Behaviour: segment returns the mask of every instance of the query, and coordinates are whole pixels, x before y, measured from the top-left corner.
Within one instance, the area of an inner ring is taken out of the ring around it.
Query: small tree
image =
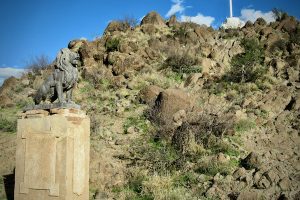
[[[201,72],[201,69],[198,65],[197,67],[198,59],[190,55],[186,52],[182,53],[178,52],[175,52],[175,53],[169,56],[165,61],[163,68],[166,68],[171,67],[172,71],[180,74],[184,73],[188,74],[193,73],[197,73]]]
[[[275,8],[273,9],[272,10],[273,15],[277,21],[280,21],[284,19],[288,16],[288,14],[282,10]]]
[[[109,52],[118,51],[120,42],[120,39],[118,38],[111,38],[107,40],[105,44],[106,49],[108,53]]]
[[[27,62],[26,67],[28,70],[30,72],[34,74],[40,74],[41,70],[45,69],[50,66],[50,61],[47,55],[41,54],[43,55],[33,57],[28,61]]]
[[[248,39],[242,39],[241,44],[244,48],[245,52],[240,54],[238,54],[232,58],[231,63],[231,68],[229,72],[226,76],[226,79],[233,82],[239,82],[241,83],[246,82],[250,82],[254,81],[260,77],[265,73],[265,68],[263,67],[264,59],[264,51],[263,47],[256,38],[252,38]]]
[[[128,25],[129,27],[134,28],[138,25],[138,21],[135,17],[126,15],[123,19],[119,20],[122,22]]]

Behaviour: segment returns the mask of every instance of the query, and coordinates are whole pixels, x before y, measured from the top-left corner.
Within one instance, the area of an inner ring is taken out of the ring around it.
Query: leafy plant
[[[119,51],[118,50],[120,42],[120,39],[118,38],[110,38],[112,39],[108,39],[105,44],[105,45],[107,52]]]
[[[0,115],[0,130],[7,132],[16,132],[17,128],[17,122],[15,121],[9,120],[4,117],[5,116]]]
[[[264,62],[264,51],[263,47],[256,38],[246,38],[241,41],[241,44],[244,48],[244,53],[238,54],[232,58],[231,63],[231,67],[230,71],[226,74],[224,78],[228,81],[241,83],[248,82],[253,82],[263,76],[266,72],[266,68],[263,66]]]
[[[183,53],[183,54],[177,52],[171,55],[165,60],[164,67],[171,67],[172,71],[173,71],[180,74],[185,73],[189,74],[192,73],[198,73],[202,71],[200,67],[196,65],[198,61],[198,60],[187,53]]]

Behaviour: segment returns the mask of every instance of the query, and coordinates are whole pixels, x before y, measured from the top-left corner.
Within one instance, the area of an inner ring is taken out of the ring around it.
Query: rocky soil
[[[235,30],[217,30],[192,23],[179,23],[174,16],[166,21],[155,12],[150,12],[142,21],[140,25],[134,26],[125,20],[110,22],[103,35],[93,41],[73,40],[67,46],[81,55],[80,79],[75,92],[75,102],[80,103],[91,119],[90,199],[300,199],[300,137],[300,22],[287,15],[268,25],[262,18],[253,23],[249,22],[243,28]],[[0,198],[5,198],[4,183],[9,182],[7,175],[13,173],[16,129],[16,114],[26,105],[32,103],[31,96],[49,73],[51,66],[46,70],[25,73],[20,79],[10,78],[6,80],[0,90],[0,163],[1,183]],[[242,71],[238,73],[241,68],[245,70],[251,69],[254,76],[249,77]],[[257,56],[257,60],[252,61],[247,55]],[[251,50],[251,46],[257,42],[258,48]],[[240,68],[232,68],[244,62]],[[255,41],[250,44],[244,41]]]

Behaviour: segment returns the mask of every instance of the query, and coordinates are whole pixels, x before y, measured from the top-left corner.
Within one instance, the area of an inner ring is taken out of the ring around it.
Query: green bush
[[[255,128],[256,125],[255,122],[251,121],[252,120],[243,119],[238,122],[236,124],[234,128],[236,132],[240,132],[242,133],[250,130],[254,128]]]
[[[6,132],[16,132],[17,128],[17,122],[14,120],[9,120],[4,117],[5,116],[0,115],[0,130]]]
[[[164,64],[164,67],[171,67],[172,71],[173,71],[180,74],[184,73],[188,74],[193,73],[199,73],[202,71],[200,67],[196,65],[198,61],[197,59],[193,57],[186,53],[182,54],[178,53],[174,53],[167,58]]]
[[[109,52],[118,51],[120,40],[119,38],[112,38],[107,40],[105,45],[107,52]]]
[[[266,72],[266,68],[263,66],[264,62],[264,51],[263,47],[256,38],[252,38],[248,39],[249,38],[241,40],[241,44],[246,52],[239,54],[238,54],[232,58],[231,63],[231,67],[230,71],[226,74],[224,78],[228,81],[241,83],[248,82],[253,82],[262,77]]]
[[[149,127],[147,123],[146,118],[144,116],[141,116],[137,117],[131,117],[127,118],[123,126],[125,133],[126,135],[127,133],[127,129],[132,126],[136,127],[138,129],[144,133],[147,133],[149,129]]]

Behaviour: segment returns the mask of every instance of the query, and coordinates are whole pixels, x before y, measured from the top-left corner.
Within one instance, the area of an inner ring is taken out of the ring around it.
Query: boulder
[[[33,89],[38,90],[41,85],[42,85],[44,81],[44,77],[41,75],[37,76],[36,76],[34,80],[32,85],[33,87]]]
[[[286,86],[280,86],[273,90],[266,95],[260,103],[261,104],[260,107],[261,109],[267,111],[269,114],[269,118],[273,118],[278,116],[286,107],[291,101],[292,99],[292,97],[290,89]]]
[[[289,178],[288,177],[284,177],[286,178],[281,179],[278,185],[279,185],[280,189],[284,191],[290,190],[291,186],[291,182]]]
[[[161,26],[166,26],[165,21],[163,19],[157,12],[153,11],[149,13],[142,19],[141,24],[142,25],[149,24]]]
[[[186,111],[184,110],[180,110],[176,112],[173,116],[173,124],[177,127],[181,126],[184,121],[186,121],[187,117],[186,115]]]
[[[254,26],[266,26],[267,24],[267,23],[264,19],[260,17],[261,18],[259,18],[254,22]]]
[[[113,21],[109,23],[104,32],[104,34],[112,33],[113,32],[117,31],[121,31],[123,32],[130,29],[130,25],[124,22],[120,21]]]
[[[238,200],[255,200],[260,199],[262,198],[262,194],[260,190],[256,190],[252,189],[253,190],[245,190],[240,193],[237,199]]]
[[[111,52],[108,54],[107,61],[107,62],[113,66],[112,70],[114,74],[114,75],[118,75],[122,74],[128,70],[128,69],[137,70],[141,69],[144,65],[145,64],[143,60],[139,55],[134,53],[130,54],[128,54],[117,52]]]
[[[152,24],[145,24],[141,26],[141,28],[142,32],[146,34],[153,35],[158,32],[158,30],[156,26]]]
[[[251,21],[247,21],[244,26],[243,29],[245,29],[253,27],[253,23]]]
[[[295,31],[297,27],[298,22],[295,20],[296,19],[292,17],[288,17],[286,18],[281,21],[280,22],[276,28],[278,30],[282,30],[288,32],[289,34]]]
[[[0,94],[4,94],[7,93],[7,92],[12,90],[12,88],[14,88],[18,81],[17,80],[15,77],[12,76],[10,77],[5,80],[4,81],[1,87],[0,88]]]
[[[11,99],[6,95],[2,94],[4,95],[0,95],[0,108],[9,107],[13,107],[15,105]]]
[[[148,86],[141,90],[139,94],[139,98],[140,102],[145,103],[149,105],[154,105],[155,101],[160,93],[161,91],[162,93],[163,89],[155,85],[151,85],[149,86]]]
[[[180,23],[177,22],[176,15],[172,15],[167,23],[168,26],[171,27],[178,25]]]
[[[193,101],[188,93],[186,93],[183,91],[179,89],[168,89],[161,92],[160,93],[157,98],[155,102],[155,106],[154,108],[156,112],[156,117],[164,124],[168,125],[172,125],[174,114],[180,110],[184,110],[187,112],[191,110],[193,106]]]
[[[251,152],[246,158],[241,161],[242,166],[246,169],[249,169],[256,168],[256,169],[260,167],[262,163],[262,160],[260,156],[254,152]]]
[[[196,85],[199,79],[200,78],[202,77],[202,73],[195,73],[190,75],[189,75],[186,80],[184,85],[185,87],[192,86]]]
[[[98,45],[97,42],[91,42],[83,41],[83,42],[78,50],[78,54],[79,53],[84,67],[97,67],[98,65],[102,65],[103,63],[105,51],[104,45]]]
[[[85,40],[76,39],[71,41],[70,41],[68,45],[68,48],[74,51],[78,52],[79,48],[84,44],[88,42]]]
[[[203,38],[203,40],[209,43],[209,44],[213,43],[214,39],[213,38],[213,32],[212,32],[206,27],[200,26],[196,26],[194,29],[194,31],[197,35],[198,37]]]

